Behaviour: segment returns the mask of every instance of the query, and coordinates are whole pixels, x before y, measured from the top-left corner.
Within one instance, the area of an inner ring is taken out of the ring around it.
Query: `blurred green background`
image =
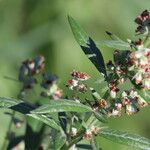
[[[28,58],[32,58],[36,55],[41,54],[46,57],[46,67],[48,71],[58,75],[61,79],[61,87],[65,89],[64,83],[69,77],[70,70],[76,69],[81,71],[85,71],[95,78],[99,76],[99,74],[83,53],[78,45],[75,41],[66,18],[68,14],[72,16],[81,24],[91,37],[98,41],[103,40],[108,38],[105,32],[107,30],[113,32],[123,39],[132,38],[134,37],[134,31],[136,26],[133,21],[136,16],[146,9],[150,10],[150,1],[148,0],[95,0],[0,0],[0,96],[16,97],[21,86],[20,84],[6,79],[3,76],[9,76],[15,78],[17,78],[19,67],[22,61]],[[123,116],[120,118],[114,119],[110,119],[108,125],[116,129],[120,129],[139,134],[146,137],[150,138],[150,121],[149,117],[150,111],[149,106],[139,112],[137,115],[130,116]],[[0,112],[0,146],[3,141],[7,127],[8,127],[9,116],[3,114],[2,109]],[[110,150],[114,149],[119,150],[133,150],[131,148],[110,142],[100,138],[101,146],[106,150]],[[112,56],[113,49],[101,48],[105,61],[108,61]]]

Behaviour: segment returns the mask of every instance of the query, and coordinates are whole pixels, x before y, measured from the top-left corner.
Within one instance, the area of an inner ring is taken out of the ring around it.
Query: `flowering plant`
[[[52,149],[56,150],[79,149],[90,149],[97,150],[102,149],[98,143],[97,137],[100,136],[115,142],[131,146],[138,149],[149,150],[150,148],[150,140],[141,136],[111,129],[105,126],[109,117],[120,117],[123,111],[128,115],[131,115],[136,113],[142,108],[148,105],[150,86],[150,48],[148,48],[150,40],[149,41],[150,18],[149,13],[146,9],[143,13],[134,20],[138,25],[136,32],[136,37],[139,38],[135,41],[130,40],[124,41],[119,38],[114,34],[107,31],[106,33],[110,36],[111,40],[100,43],[94,42],[77,23],[70,15],[68,18],[71,28],[76,40],[79,44],[81,48],[88,58],[95,66],[100,73],[101,79],[98,83],[100,88],[97,92],[88,82],[92,77],[86,73],[74,70],[71,73],[71,79],[67,81],[66,86],[71,92],[70,95],[63,93],[58,84],[59,78],[55,75],[50,74],[45,71],[45,58],[42,56],[35,57],[34,59],[29,59],[23,62],[20,68],[19,75],[19,80],[22,86],[18,96],[18,100],[10,98],[0,98],[0,108],[11,109],[14,111],[9,114],[12,118],[10,122],[9,129],[2,149],[11,149],[15,147],[23,145],[25,149]],[[113,60],[111,60],[107,63],[104,62],[103,56],[97,45],[103,45],[114,48]],[[36,101],[33,105],[27,101],[27,96],[31,90],[35,89],[39,84],[42,101]],[[25,134],[19,138],[12,130],[12,124],[15,124],[16,128],[20,128],[24,122],[26,126]],[[25,122],[16,117],[16,111],[28,116]],[[39,129],[34,132],[34,128],[31,124],[31,121]],[[121,86],[128,83],[131,86]]]

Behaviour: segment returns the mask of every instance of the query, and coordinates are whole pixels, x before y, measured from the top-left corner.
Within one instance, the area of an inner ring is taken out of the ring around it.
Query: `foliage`
[[[103,137],[112,141],[127,145],[138,149],[149,150],[150,148],[150,140],[141,136],[121,131],[118,131],[104,127],[102,123],[106,123],[108,117],[117,117],[121,116],[123,109],[127,115],[136,114],[140,108],[149,105],[145,98],[150,90],[150,65],[149,67],[150,59],[150,50],[144,46],[149,46],[149,34],[150,18],[149,13],[146,9],[142,14],[135,19],[135,21],[138,25],[136,32],[143,35],[143,38],[136,41],[129,40],[127,41],[123,41],[115,35],[109,32],[107,32],[111,39],[110,41],[106,41],[98,44],[90,37],[86,33],[82,28],[73,18],[69,16],[68,20],[75,38],[82,50],[100,73],[103,77],[103,81],[107,83],[107,91],[102,95],[87,83],[91,76],[84,72],[74,70],[71,74],[72,78],[67,82],[66,86],[72,91],[72,95],[64,94],[58,84],[58,77],[45,71],[45,58],[42,56],[38,56],[33,59],[28,59],[24,61],[20,67],[18,81],[22,84],[22,88],[19,93],[18,99],[0,97],[0,108],[7,109],[11,109],[13,113],[8,114],[12,117],[6,137],[6,141],[3,146],[4,150],[10,147],[16,147],[22,140],[25,144],[25,149],[50,149],[63,150],[79,148],[99,150],[101,148],[98,142],[97,144],[96,136]],[[11,129],[12,124],[14,123],[16,127],[20,127],[24,123],[16,118],[15,112],[18,112],[26,116],[26,131],[24,136],[12,138],[13,133]],[[98,47],[100,45],[106,45],[106,46],[119,49],[119,50],[114,51],[114,56],[113,60],[106,63],[105,62],[102,54]],[[47,101],[45,104],[37,103],[32,104],[27,101],[27,96],[36,86],[40,86],[40,94],[42,101]],[[128,82],[132,87],[125,89],[119,87],[120,85]],[[33,143],[29,141],[33,137],[35,138]],[[30,117],[35,118],[34,122]],[[100,82],[98,86],[103,86]],[[128,48],[128,50],[124,50],[124,48]],[[37,131],[33,131],[35,127]],[[31,122],[33,123],[31,128]],[[50,140],[47,138],[50,136]]]

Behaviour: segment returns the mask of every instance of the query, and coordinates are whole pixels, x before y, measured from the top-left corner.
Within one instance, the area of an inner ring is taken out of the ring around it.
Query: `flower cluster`
[[[144,107],[148,105],[148,103],[139,95],[138,95],[137,91],[133,90],[129,91],[124,91],[122,94],[122,98],[121,98],[123,106],[125,106],[126,110],[126,113],[130,115],[131,114],[135,113],[139,111],[139,107]]]
[[[137,30],[136,28],[136,32],[138,32],[142,34],[146,32],[147,28],[147,27],[150,23],[150,15],[148,11],[146,10],[142,12],[141,15],[138,16],[135,20],[135,21],[138,25]]]
[[[128,69],[131,74],[133,74],[132,80],[136,83],[135,84],[139,86],[144,89],[149,90],[150,90],[150,49],[144,49],[136,51],[135,51],[130,54],[129,61],[129,65]]]
[[[36,78],[34,77],[35,75],[40,73],[44,71],[45,63],[45,58],[42,56],[38,56],[33,59],[28,59],[23,62],[20,68],[19,77],[18,76],[19,81],[23,83],[23,87],[20,94],[21,94],[22,97],[25,94],[26,90],[33,88],[34,86],[37,82]]]
[[[70,88],[68,89],[74,90],[78,90],[78,91],[83,93],[87,91],[87,85],[84,83],[82,83],[90,78],[90,76],[86,73],[73,70],[75,71],[71,72],[72,79],[68,80],[67,85],[66,86]]]
[[[83,137],[83,138],[87,140],[91,140],[93,137],[93,136],[97,135],[97,134],[99,130],[99,128],[94,126],[92,126],[88,129],[87,129]]]
[[[32,89],[34,86],[34,85],[38,83],[38,81],[36,77],[36,75],[42,73],[42,80],[41,87],[45,89],[45,91],[41,92],[41,96],[49,97],[54,99],[58,99],[62,97],[63,93],[61,89],[59,88],[57,84],[58,78],[57,76],[49,74],[44,72],[45,68],[45,58],[42,56],[38,56],[33,59],[28,59],[23,62],[20,68],[19,77],[19,81],[23,83],[23,87],[20,93],[19,97],[23,98],[25,96],[26,92],[28,89]]]
[[[46,90],[42,92],[41,95],[45,97],[50,97],[50,98],[52,97],[54,99],[60,99],[62,97],[63,93],[61,89],[59,88],[57,84],[58,78],[57,76],[48,74],[49,73],[44,73],[43,76],[43,80],[41,86]]]

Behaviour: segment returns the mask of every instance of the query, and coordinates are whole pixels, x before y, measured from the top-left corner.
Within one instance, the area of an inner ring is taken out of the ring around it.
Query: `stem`
[[[150,45],[150,28],[148,28],[148,33],[144,41],[144,46],[147,47]]]
[[[75,144],[79,142],[82,138],[85,132],[85,128],[82,128],[78,134],[70,141],[72,142],[66,142],[65,145],[59,150],[67,150]]]
[[[15,115],[15,111],[13,110],[10,122],[9,123],[8,129],[6,135],[2,148],[2,150],[7,150],[7,147],[9,143],[9,137],[11,133],[11,129],[13,124],[13,120]]]

